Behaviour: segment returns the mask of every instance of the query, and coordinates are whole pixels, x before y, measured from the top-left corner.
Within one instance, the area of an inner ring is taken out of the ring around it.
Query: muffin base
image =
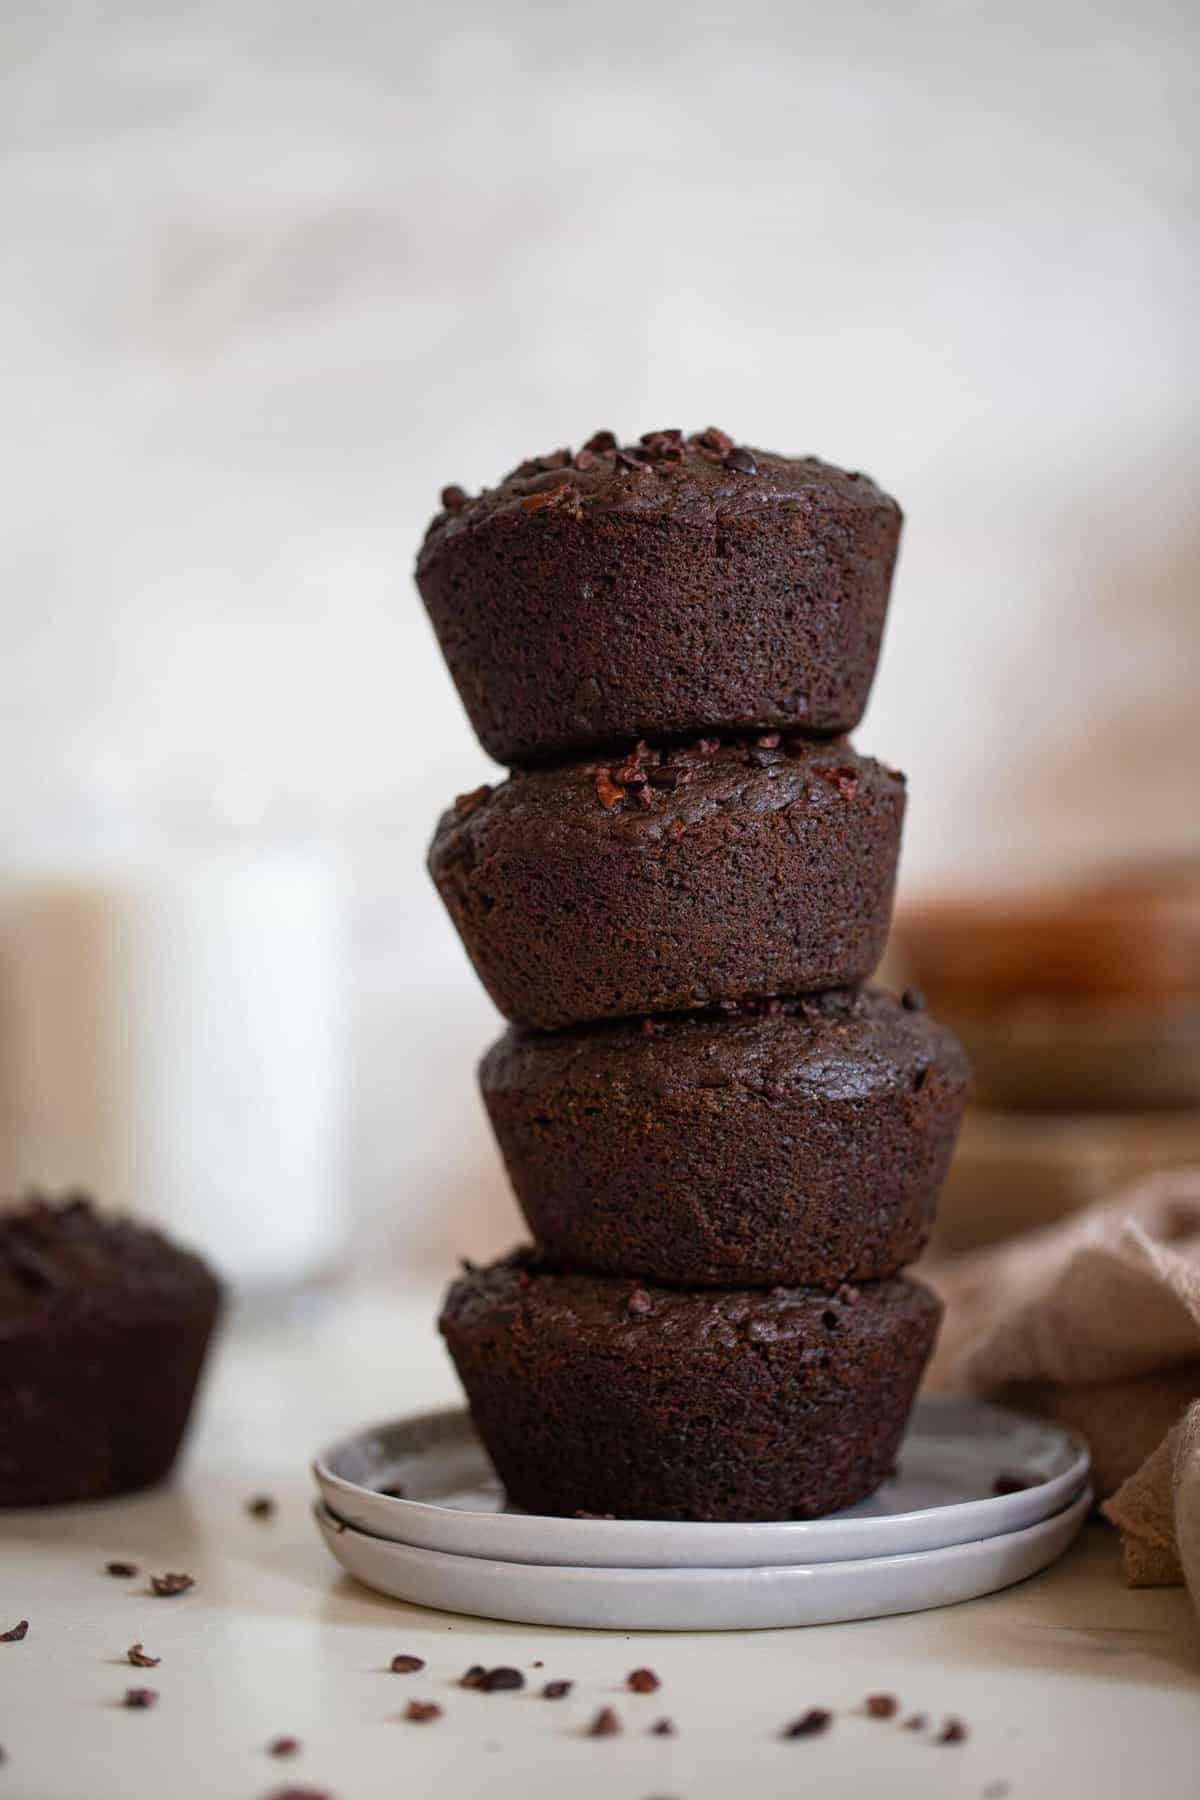
[[[56,1334],[53,1342],[30,1339],[0,1344],[0,1507],[29,1507],[97,1499],[132,1491],[162,1480],[173,1464],[185,1430],[217,1310],[215,1301],[210,1311],[193,1319],[76,1328]]]
[[[691,1293],[617,1279],[553,1271],[519,1253],[503,1262],[465,1274],[449,1290],[440,1323],[480,1434],[511,1500],[531,1512],[570,1515],[579,1511],[649,1519],[772,1520],[820,1517],[863,1499],[880,1485],[891,1469],[941,1315],[940,1302],[918,1282],[900,1278],[862,1288],[852,1300],[809,1289]]]

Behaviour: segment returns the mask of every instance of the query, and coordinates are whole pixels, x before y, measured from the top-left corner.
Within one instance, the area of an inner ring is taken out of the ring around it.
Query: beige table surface
[[[185,1463],[171,1488],[93,1507],[0,1516],[0,1629],[22,1616],[32,1621],[24,1643],[0,1644],[0,1800],[259,1800],[293,1786],[348,1800],[527,1796],[535,1800],[705,1800],[716,1796],[873,1795],[915,1800],[1009,1794],[1016,1800],[1195,1800],[1200,1794],[1200,1638],[1181,1590],[1128,1592],[1121,1583],[1114,1536],[1095,1524],[1057,1567],[1006,1592],[943,1611],[830,1627],[733,1634],[625,1634],[510,1626],[421,1610],[378,1597],[340,1575],[310,1521],[309,1456],[348,1428],[453,1398],[456,1385],[429,1324],[436,1296],[412,1287],[388,1296],[358,1294],[288,1323],[226,1332]],[[965,1746],[943,1746],[853,1714],[865,1693],[895,1691],[907,1709],[962,1717],[971,1732]],[[567,1701],[551,1705],[526,1693],[483,1695],[453,1685],[470,1662],[517,1664],[535,1681],[562,1675],[578,1684]],[[167,1601],[102,1573],[110,1557],[193,1574],[195,1590]],[[811,1704],[836,1709],[835,1727],[821,1739],[781,1742],[779,1727]],[[605,1741],[584,1737],[583,1726],[603,1703],[616,1705],[626,1731]],[[658,1696],[624,1694],[624,1674],[647,1663],[662,1677]],[[437,1699],[445,1716],[424,1727],[401,1719],[409,1697]],[[130,1684],[155,1686],[161,1697],[154,1711],[128,1711],[118,1703]],[[425,1657],[426,1670],[408,1678],[383,1672],[399,1650]],[[163,1660],[153,1671],[130,1669],[123,1653],[137,1639]],[[303,1739],[301,1754],[284,1764],[264,1752],[279,1733]],[[279,1502],[269,1523],[248,1517],[244,1502],[262,1490]],[[678,1725],[675,1739],[650,1737],[646,1726],[665,1712]]]

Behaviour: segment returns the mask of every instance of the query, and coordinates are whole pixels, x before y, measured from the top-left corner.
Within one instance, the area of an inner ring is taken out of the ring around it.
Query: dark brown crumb
[[[724,455],[733,449],[733,441],[728,434],[714,426],[709,426],[702,433],[698,434],[694,441],[700,445]]]
[[[805,1738],[822,1734],[829,1729],[833,1721],[833,1715],[830,1710],[823,1708],[810,1708],[784,1729],[783,1736],[788,1739]]]
[[[917,1711],[903,1721],[903,1729],[916,1732],[927,1729],[929,1722],[927,1715]]]
[[[541,1658],[532,1662],[530,1666],[533,1668],[541,1668],[545,1665]]]
[[[899,1710],[899,1701],[894,1695],[880,1693],[868,1695],[863,1704],[863,1709],[867,1716],[877,1719],[892,1719]]]
[[[948,1717],[933,1741],[938,1744],[956,1744],[965,1742],[968,1736],[968,1729],[961,1719],[954,1717]]]
[[[404,1716],[407,1721],[423,1723],[430,1722],[442,1716],[442,1707],[434,1702],[410,1700],[405,1710]]]
[[[390,1664],[390,1672],[397,1673],[411,1673],[419,1671],[425,1667],[425,1660],[419,1657],[411,1654],[400,1653],[392,1657]]]
[[[620,1719],[612,1707],[606,1706],[597,1711],[587,1729],[587,1736],[597,1738],[618,1735],[622,1730]]]
[[[27,1636],[29,1629],[29,1621],[23,1619],[11,1628],[0,1634],[0,1642],[14,1642],[23,1640]]]
[[[497,1666],[485,1672],[479,1683],[480,1690],[486,1692],[521,1690],[525,1685],[524,1675],[518,1669],[508,1666]]]
[[[664,1717],[659,1719],[651,1726],[650,1731],[652,1735],[661,1736],[675,1736],[675,1726],[670,1718]]]
[[[648,771],[648,780],[651,786],[666,791],[672,791],[685,784],[690,780],[690,771],[685,767],[667,765],[653,768]]]
[[[476,789],[457,796],[454,802],[455,811],[461,817],[466,817],[473,813],[489,799],[493,790],[489,784],[483,784]]]
[[[467,504],[468,497],[464,489],[456,484],[450,484],[443,488],[440,498],[443,508],[448,511],[458,511]]]
[[[123,1705],[129,1709],[142,1710],[151,1708],[157,1703],[158,1697],[157,1691],[149,1688],[138,1687],[126,1689]]]
[[[134,1563],[122,1561],[110,1561],[106,1566],[105,1572],[111,1577],[127,1579],[137,1577],[140,1568]]]
[[[1016,1472],[1000,1472],[993,1481],[993,1493],[999,1496],[1014,1494],[1042,1484],[1042,1477]]]
[[[570,1692],[575,1684],[569,1680],[556,1679],[546,1683],[542,1690],[542,1697],[554,1700],[565,1698]]]
[[[287,1758],[298,1754],[301,1748],[301,1743],[299,1739],[293,1736],[281,1736],[272,1740],[266,1749],[269,1755],[279,1758]]]
[[[246,1511],[253,1518],[264,1521],[270,1519],[276,1511],[276,1503],[273,1498],[267,1495],[257,1495],[248,1500],[246,1504]]]
[[[400,1499],[406,1497],[404,1489],[400,1483],[392,1483],[379,1488],[377,1492],[383,1496]],[[473,1268],[466,1268],[464,1272],[471,1273]]]
[[[151,1588],[154,1595],[161,1597],[172,1597],[190,1590],[195,1584],[194,1578],[185,1573],[168,1572],[160,1576],[151,1576]]]
[[[626,1679],[626,1684],[629,1689],[638,1693],[650,1693],[656,1691],[661,1685],[659,1678],[653,1671],[647,1668],[637,1668],[629,1673]]]
[[[605,810],[611,810],[626,798],[626,790],[612,781],[609,768],[601,768],[596,771],[595,780],[597,796]]]
[[[148,1655],[139,1641],[129,1647],[126,1653],[128,1662],[132,1665],[138,1667],[151,1667],[158,1666],[161,1661],[160,1657]]]
[[[726,467],[751,476],[758,474],[758,466],[756,460],[749,450],[741,447],[735,447],[726,453],[724,459]]]
[[[842,799],[848,802],[854,799],[858,791],[859,781],[857,772],[852,766],[845,765],[836,767],[826,766],[815,766],[813,773],[833,785]]]

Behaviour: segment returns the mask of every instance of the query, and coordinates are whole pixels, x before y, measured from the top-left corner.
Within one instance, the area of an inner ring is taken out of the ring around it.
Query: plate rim
[[[445,1564],[470,1564],[483,1578],[494,1571],[498,1577],[532,1581],[550,1575],[572,1586],[594,1586],[618,1576],[645,1587],[668,1576],[685,1582],[714,1587],[740,1579],[756,1583],[772,1578],[827,1577],[832,1580],[868,1569],[884,1574],[901,1566],[928,1565],[931,1559],[948,1559],[958,1562],[990,1545],[1019,1549],[1037,1536],[1077,1519],[1082,1527],[1095,1502],[1094,1485],[1089,1479],[1062,1508],[1013,1532],[995,1533],[957,1543],[877,1557],[865,1557],[822,1562],[725,1567],[538,1564],[495,1558],[479,1558],[378,1537],[337,1520],[318,1496],[311,1506],[322,1537],[348,1536],[418,1560],[435,1570]]]
[[[1024,1530],[1061,1512],[1091,1476],[1091,1452],[1085,1436],[1074,1427],[971,1395],[921,1395],[917,1407],[971,1406],[1057,1434],[1074,1454],[1067,1468],[1046,1481],[1012,1494],[994,1494],[864,1518],[767,1521],[705,1521],[572,1519],[559,1515],[477,1512],[436,1502],[386,1494],[334,1472],[330,1460],[353,1444],[401,1426],[416,1427],[426,1422],[461,1421],[474,1432],[469,1408],[461,1404],[423,1410],[366,1426],[340,1437],[312,1458],[310,1469],[324,1497],[331,1491],[357,1505],[362,1497],[395,1510],[394,1530],[434,1532],[447,1522],[486,1521],[481,1529],[507,1537],[525,1533],[532,1521],[546,1519],[578,1541],[581,1561],[570,1566],[622,1568],[636,1565],[610,1561],[605,1565],[582,1560],[614,1523],[620,1526],[622,1539],[650,1548],[667,1533],[683,1530],[699,1532],[716,1547],[725,1535],[729,1544],[784,1539],[802,1559],[807,1542],[815,1549],[832,1526],[864,1536],[864,1557],[872,1540],[897,1531],[917,1532],[941,1516],[958,1522],[960,1529],[950,1542],[875,1553],[877,1557],[920,1553]],[[443,1549],[402,1536],[391,1537],[345,1522],[362,1535],[451,1555],[471,1555],[469,1551]],[[796,1567],[796,1563],[738,1561],[731,1564],[716,1562],[695,1567]],[[1017,1522],[986,1530],[988,1513],[1018,1515]],[[527,1566],[568,1566],[560,1563],[509,1557],[495,1560],[524,1561]],[[1056,1502],[1049,1513],[1040,1499],[1050,1490]],[[492,1560],[485,1549],[474,1560]],[[648,1567],[682,1566],[659,1561]],[[331,1516],[340,1517],[335,1504],[330,1505]]]

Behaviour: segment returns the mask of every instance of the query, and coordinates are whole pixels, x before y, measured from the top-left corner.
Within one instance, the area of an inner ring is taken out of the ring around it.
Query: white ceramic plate
[[[919,1552],[1020,1530],[1060,1511],[1086,1482],[1090,1456],[1083,1438],[1061,1427],[983,1403],[948,1397],[928,1397],[918,1403],[900,1454],[898,1474],[866,1502],[817,1521],[749,1524],[565,1519],[506,1510],[502,1489],[464,1409],[423,1414],[359,1433],[328,1449],[313,1465],[327,1507],[339,1520],[379,1538],[446,1553],[536,1564],[633,1568],[739,1568],[832,1562]],[[997,1496],[996,1478],[1022,1476],[1036,1484],[1017,1492]],[[406,1498],[383,1495],[378,1489],[399,1482]]]
[[[816,1625],[928,1609],[968,1600],[1020,1581],[1048,1565],[1065,1551],[1083,1523],[1093,1498],[1088,1487],[1063,1511],[1025,1529],[954,1546],[903,1555],[783,1567],[667,1568],[560,1567],[453,1555],[379,1539],[340,1525],[319,1501],[315,1508],[318,1526],[330,1550],[346,1571],[376,1590],[413,1604],[477,1616],[544,1626],[633,1630],[729,1630]]]

